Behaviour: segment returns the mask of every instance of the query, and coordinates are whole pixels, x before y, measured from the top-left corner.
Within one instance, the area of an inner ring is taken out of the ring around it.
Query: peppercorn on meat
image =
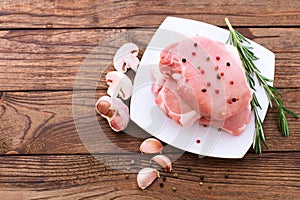
[[[187,126],[196,121],[202,124],[208,124],[222,129],[234,135],[239,135],[249,122],[251,112],[250,107],[250,102],[252,98],[252,92],[247,83],[244,71],[238,54],[235,47],[203,37],[193,37],[170,45],[161,52],[159,68],[162,75],[163,79],[156,82],[153,90],[156,104],[164,111],[166,115],[174,120],[180,125]]]

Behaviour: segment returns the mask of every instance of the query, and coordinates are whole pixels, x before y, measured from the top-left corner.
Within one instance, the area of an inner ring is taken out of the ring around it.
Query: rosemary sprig
[[[283,137],[289,137],[289,129],[286,114],[287,112],[297,119],[299,118],[295,113],[285,107],[281,98],[282,96],[280,92],[275,88],[268,84],[273,81],[262,75],[259,69],[255,66],[254,61],[259,59],[257,58],[252,51],[252,47],[244,45],[246,43],[250,44],[250,42],[241,34],[232,27],[227,17],[225,21],[229,29],[230,33],[227,43],[228,43],[236,47],[240,56],[245,73],[246,77],[250,87],[255,91],[255,83],[253,77],[256,77],[259,85],[263,87],[268,98],[270,107],[273,107],[273,103],[274,101],[278,110],[278,129],[281,133]],[[253,93],[253,97],[251,102],[251,106],[254,112],[255,120],[255,131],[253,141],[253,147],[256,153],[261,153],[261,142],[267,147],[264,134],[263,124],[258,113],[258,109],[262,109],[258,101],[255,93]]]

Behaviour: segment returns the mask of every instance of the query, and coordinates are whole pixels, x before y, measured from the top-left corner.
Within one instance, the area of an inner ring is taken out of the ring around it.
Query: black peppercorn
[[[200,180],[204,181],[202,180],[204,180],[204,176],[202,174],[200,177]]]

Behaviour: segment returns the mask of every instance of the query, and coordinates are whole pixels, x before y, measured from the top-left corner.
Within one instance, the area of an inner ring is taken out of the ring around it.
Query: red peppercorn
[[[219,90],[217,88],[215,91],[216,94],[219,94]]]
[[[209,82],[207,82],[207,86],[211,86],[211,83]]]
[[[197,139],[196,142],[198,144],[201,142],[200,139]]]
[[[224,76],[224,73],[222,72],[221,71],[220,76]]]
[[[215,70],[218,70],[220,68],[217,66],[215,66]]]
[[[219,55],[218,57],[217,55],[216,60],[219,61],[220,59]]]
[[[197,54],[194,52],[192,52],[192,56],[195,56]]]
[[[205,72],[202,68],[200,71],[201,74],[204,74]]]
[[[234,83],[234,81],[230,81],[230,84],[233,85]]]

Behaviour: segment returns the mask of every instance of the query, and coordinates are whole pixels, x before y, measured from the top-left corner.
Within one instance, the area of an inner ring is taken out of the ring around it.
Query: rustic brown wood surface
[[[86,77],[82,84],[82,88],[91,89],[91,83],[99,80],[100,74],[111,64],[113,56],[120,44],[118,40],[111,42],[111,38],[123,37],[127,34],[135,37],[131,40],[145,47],[156,29],[129,30],[121,29],[107,29],[93,30],[87,29],[49,30],[44,30],[12,30],[0,32],[0,43],[1,47],[0,54],[0,91],[7,91],[34,90],[73,90],[74,80],[79,69],[86,57],[93,52],[92,56],[86,61],[89,65],[87,73],[98,73],[99,76],[94,77]],[[297,56],[300,51],[300,41],[296,38],[300,37],[299,28],[241,28],[240,31],[246,36],[271,50],[276,53],[276,77],[275,86],[282,88],[300,88],[300,77],[300,58]],[[99,89],[104,89],[107,87],[104,81],[100,79]],[[108,46],[105,48],[96,48],[99,44]]]
[[[51,0],[41,2],[37,0],[29,0],[25,1],[17,0],[7,0],[1,2],[1,12],[3,13],[0,18],[2,28],[14,28],[18,27],[25,28],[84,28],[88,27],[92,28],[99,27],[145,27],[158,26],[165,17],[169,15],[187,18],[192,18],[200,21],[204,21],[218,25],[224,26],[224,16],[228,15],[233,23],[237,22],[241,26],[298,26],[300,22],[300,3],[296,0],[271,0],[258,2],[255,0],[239,0],[217,1],[209,2],[205,1],[191,0],[187,2],[175,0],[171,0],[157,1],[153,0],[147,1],[139,1],[135,0],[123,1],[110,0],[104,1],[85,0],[79,1],[64,1]]]
[[[106,73],[112,69],[111,62],[115,51],[126,41],[132,41],[145,48],[159,24],[168,16],[175,16],[193,19],[225,27],[224,17],[228,16],[233,25],[244,35],[271,50],[276,54],[275,86],[283,93],[286,106],[300,115],[300,2],[295,0],[281,1],[277,0],[263,1],[246,0],[214,1],[136,1],[96,1],[92,0],[74,1],[5,0],[0,2],[0,166],[0,199],[234,199],[300,199],[300,121],[288,116],[291,136],[284,139],[276,129],[276,109],[269,109],[264,125],[269,149],[263,148],[263,155],[256,155],[251,148],[243,159],[230,159],[200,158],[196,155],[184,152],[169,146],[163,152],[174,160],[174,171],[179,174],[178,179],[171,173],[160,173],[168,179],[164,182],[161,177],[145,191],[139,190],[136,183],[136,174],[139,169],[149,165],[149,156],[137,154],[139,145],[149,135],[131,122],[125,133],[116,134],[110,129],[105,120],[98,116],[98,126],[90,124],[91,119],[95,118],[94,105],[97,98],[105,94],[107,87],[103,79]],[[81,89],[75,100],[86,102],[84,106],[74,103],[74,83]],[[100,127],[105,137],[101,140],[95,140]],[[87,75],[83,77],[77,76],[83,68]],[[73,116],[74,110],[81,112],[82,116]],[[80,130],[92,134],[88,138]],[[124,152],[111,150],[116,146]]]

